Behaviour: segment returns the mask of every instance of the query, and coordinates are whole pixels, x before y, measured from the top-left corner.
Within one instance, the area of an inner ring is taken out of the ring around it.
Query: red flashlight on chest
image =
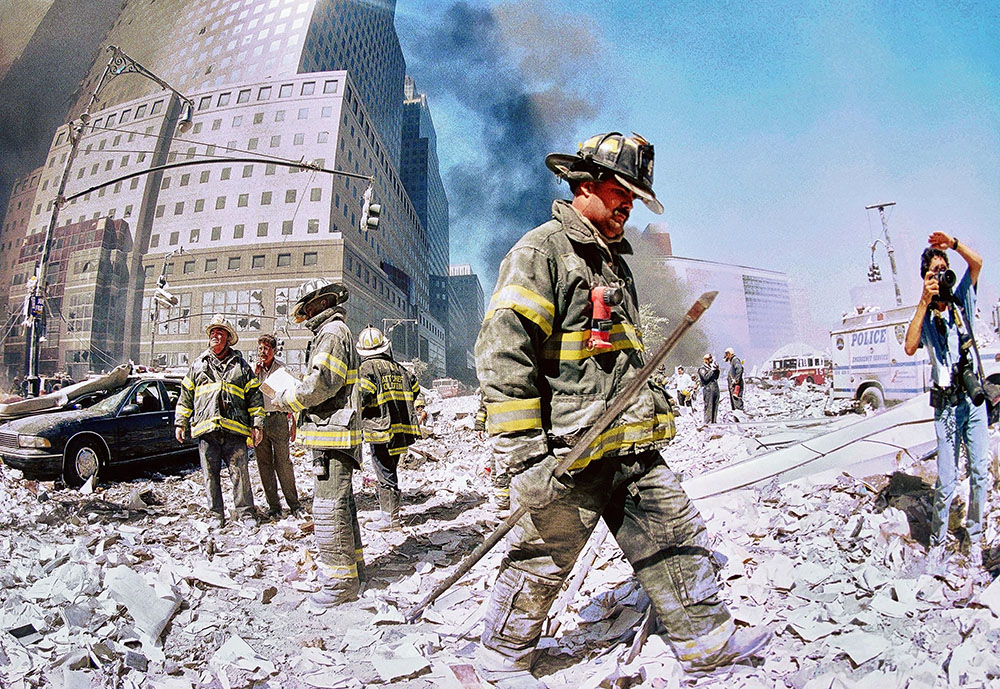
[[[597,285],[590,290],[590,299],[592,307],[592,321],[591,336],[587,344],[588,349],[595,350],[608,350],[612,348],[612,344],[610,340],[610,334],[612,326],[611,313],[614,306],[621,304],[624,299],[624,290],[620,287],[604,285]]]

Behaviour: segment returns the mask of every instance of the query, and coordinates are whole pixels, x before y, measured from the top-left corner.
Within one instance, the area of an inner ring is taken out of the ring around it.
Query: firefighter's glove
[[[528,508],[536,508],[543,507],[565,495],[575,486],[572,477],[567,473],[560,478],[556,478],[553,473],[560,461],[556,456],[546,455],[533,465],[511,477],[511,486],[516,499],[524,506]]]

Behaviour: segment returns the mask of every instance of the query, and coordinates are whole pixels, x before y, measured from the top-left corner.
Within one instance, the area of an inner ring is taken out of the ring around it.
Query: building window
[[[169,245],[173,246],[178,244],[179,240],[179,231],[175,231],[170,233],[169,241]]]
[[[318,252],[305,252],[303,256],[303,266],[317,265],[318,260]]]
[[[250,150],[256,150],[258,146],[258,137],[253,137],[249,139],[247,148]]]
[[[274,121],[277,122],[281,122],[285,120],[285,112],[284,110],[280,110],[275,113]]]
[[[195,243],[199,241],[200,235],[200,229],[190,229],[189,242],[191,243]]]
[[[289,267],[291,254],[289,253],[283,253],[277,255],[277,267]]]
[[[226,180],[230,179],[231,173],[231,167],[226,167],[222,169],[220,176],[221,180]]]
[[[249,102],[251,93],[251,89],[244,89],[239,91],[237,101],[237,103],[244,103]]]
[[[238,207],[248,207],[248,194],[239,194],[238,199]]]
[[[270,205],[272,197],[272,192],[268,191],[264,191],[261,195],[260,204],[263,205]]]
[[[158,218],[162,217],[164,214],[165,206],[162,204],[156,207],[155,213],[155,217]]]
[[[164,176],[161,183],[161,189],[165,190],[169,188],[170,186],[170,177],[168,176]],[[92,171],[96,173],[96,170]]]
[[[270,139],[270,147],[272,148],[279,147],[281,139],[280,135],[273,135]]]
[[[217,241],[221,239],[221,234],[222,226],[214,226],[211,231],[211,241]]]
[[[154,102],[150,110],[150,115],[155,115],[160,113],[163,108],[164,100],[161,99]]]
[[[327,94],[332,94],[337,93],[338,87],[338,80],[325,80],[323,92]]]
[[[315,82],[309,81],[311,82],[303,82],[300,95],[312,95],[315,90]]]
[[[263,269],[265,266],[265,255],[253,255],[252,258],[252,263],[251,265],[252,269]]]
[[[275,164],[269,163],[265,165],[265,175],[274,175],[276,170]]]
[[[206,259],[205,266],[205,272],[217,272],[218,266],[218,260],[215,258]]]
[[[296,133],[293,138],[293,145],[300,145],[304,144],[304,133]]]
[[[297,194],[296,189],[287,189],[285,196],[285,203],[295,203]]]
[[[329,132],[325,131],[322,131],[317,134],[317,143],[327,143],[329,139]]]
[[[218,100],[218,105],[219,107],[227,105],[230,102],[231,92],[227,92],[219,95]]]
[[[252,176],[254,167],[252,164],[243,166],[242,178],[248,178]]]
[[[257,100],[260,101],[268,100],[270,98],[271,90],[271,86],[268,86],[259,88],[258,96]]]
[[[198,106],[198,111],[204,110],[209,108],[211,104],[211,96],[203,96],[200,100]]]
[[[259,112],[254,114],[253,124],[261,124],[263,121],[263,116],[264,116],[263,112]]]
[[[280,98],[288,97],[292,95],[293,84],[284,84],[280,86],[278,96]]]
[[[202,212],[204,209],[204,199],[197,199],[195,201],[194,212]]]
[[[268,222],[259,222],[257,228],[257,237],[266,237],[268,233]]]
[[[245,227],[244,224],[238,224],[234,226],[234,239],[242,239],[244,236]]]
[[[209,182],[210,176],[210,171],[206,170],[200,173],[199,183],[205,183]],[[212,155],[210,152],[208,155]]]
[[[160,236],[158,235],[153,235],[150,242],[150,248],[154,248],[158,247],[159,243]]]
[[[239,270],[240,266],[240,256],[230,256],[228,259],[228,270]]]
[[[242,121],[242,117],[241,115],[237,115],[233,117],[232,126],[232,127],[236,128],[241,126]]]
[[[194,259],[189,261],[185,261],[183,265],[183,273],[187,274],[189,273],[193,273],[195,269],[195,263]]]
[[[322,189],[317,187],[310,190],[310,201],[316,202],[322,200]]]
[[[226,196],[218,196],[215,205],[216,210],[220,210],[225,208],[226,202]]]
[[[282,235],[291,235],[293,232],[293,220],[285,220],[282,224]]]
[[[298,112],[297,118],[300,120],[304,120],[308,118],[308,112],[309,112],[308,108],[300,108]]]
[[[307,222],[307,233],[319,233],[319,219],[309,219]]]
[[[179,215],[183,214],[184,208],[184,202],[177,202],[175,205],[174,215]]]

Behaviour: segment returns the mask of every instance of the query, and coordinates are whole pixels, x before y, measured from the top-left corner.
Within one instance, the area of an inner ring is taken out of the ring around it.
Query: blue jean
[[[986,405],[973,406],[967,395],[962,394],[957,406],[946,406],[935,411],[935,430],[938,442],[937,471],[938,475],[934,496],[934,510],[931,527],[931,546],[944,545],[947,537],[949,512],[955,493],[959,473],[960,447],[964,443],[966,448],[970,481],[970,490],[967,519],[967,527],[972,543],[980,543],[982,529],[982,510],[985,503],[988,484],[987,464],[988,444],[987,413]]]
[[[248,464],[248,456],[245,436],[230,433],[216,429],[199,437],[199,451],[204,483],[208,499],[209,511],[224,515],[224,508],[221,484],[221,471],[223,464],[228,464],[232,486],[234,506],[240,517],[251,516],[255,514]]]

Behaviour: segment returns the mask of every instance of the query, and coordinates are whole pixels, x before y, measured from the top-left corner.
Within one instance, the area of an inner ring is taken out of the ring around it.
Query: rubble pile
[[[405,617],[503,518],[490,500],[490,442],[477,440],[472,428],[476,397],[431,400],[432,434],[417,444],[401,466],[403,531],[379,533],[365,527],[377,515],[372,471],[356,473],[355,486],[370,581],[359,601],[317,615],[304,600],[317,586],[310,518],[211,528],[204,507],[204,491],[197,468],[128,476],[85,493],[29,482],[0,466],[0,685],[7,687],[223,687],[475,687],[472,658],[486,602],[503,552],[499,546],[410,625]],[[887,499],[888,475],[859,480],[843,476],[826,484],[803,481],[732,494],[698,504],[713,536],[724,594],[740,624],[770,624],[776,635],[760,666],[725,669],[698,680],[684,676],[648,613],[648,600],[604,527],[596,532],[551,615],[536,672],[549,687],[779,687],[783,688],[989,686],[1000,678],[1000,587],[956,553],[938,577],[925,570],[924,548],[905,499]],[[689,476],[751,456],[753,424],[701,428],[701,409],[677,418],[678,437],[664,452],[670,466]],[[750,418],[823,416],[826,402],[822,389],[750,388],[746,400]],[[300,448],[295,459],[299,490],[308,511],[312,482]],[[985,542],[997,543],[998,511],[990,508]],[[933,477],[932,462],[899,468],[914,476]],[[266,505],[253,468],[257,505]]]

